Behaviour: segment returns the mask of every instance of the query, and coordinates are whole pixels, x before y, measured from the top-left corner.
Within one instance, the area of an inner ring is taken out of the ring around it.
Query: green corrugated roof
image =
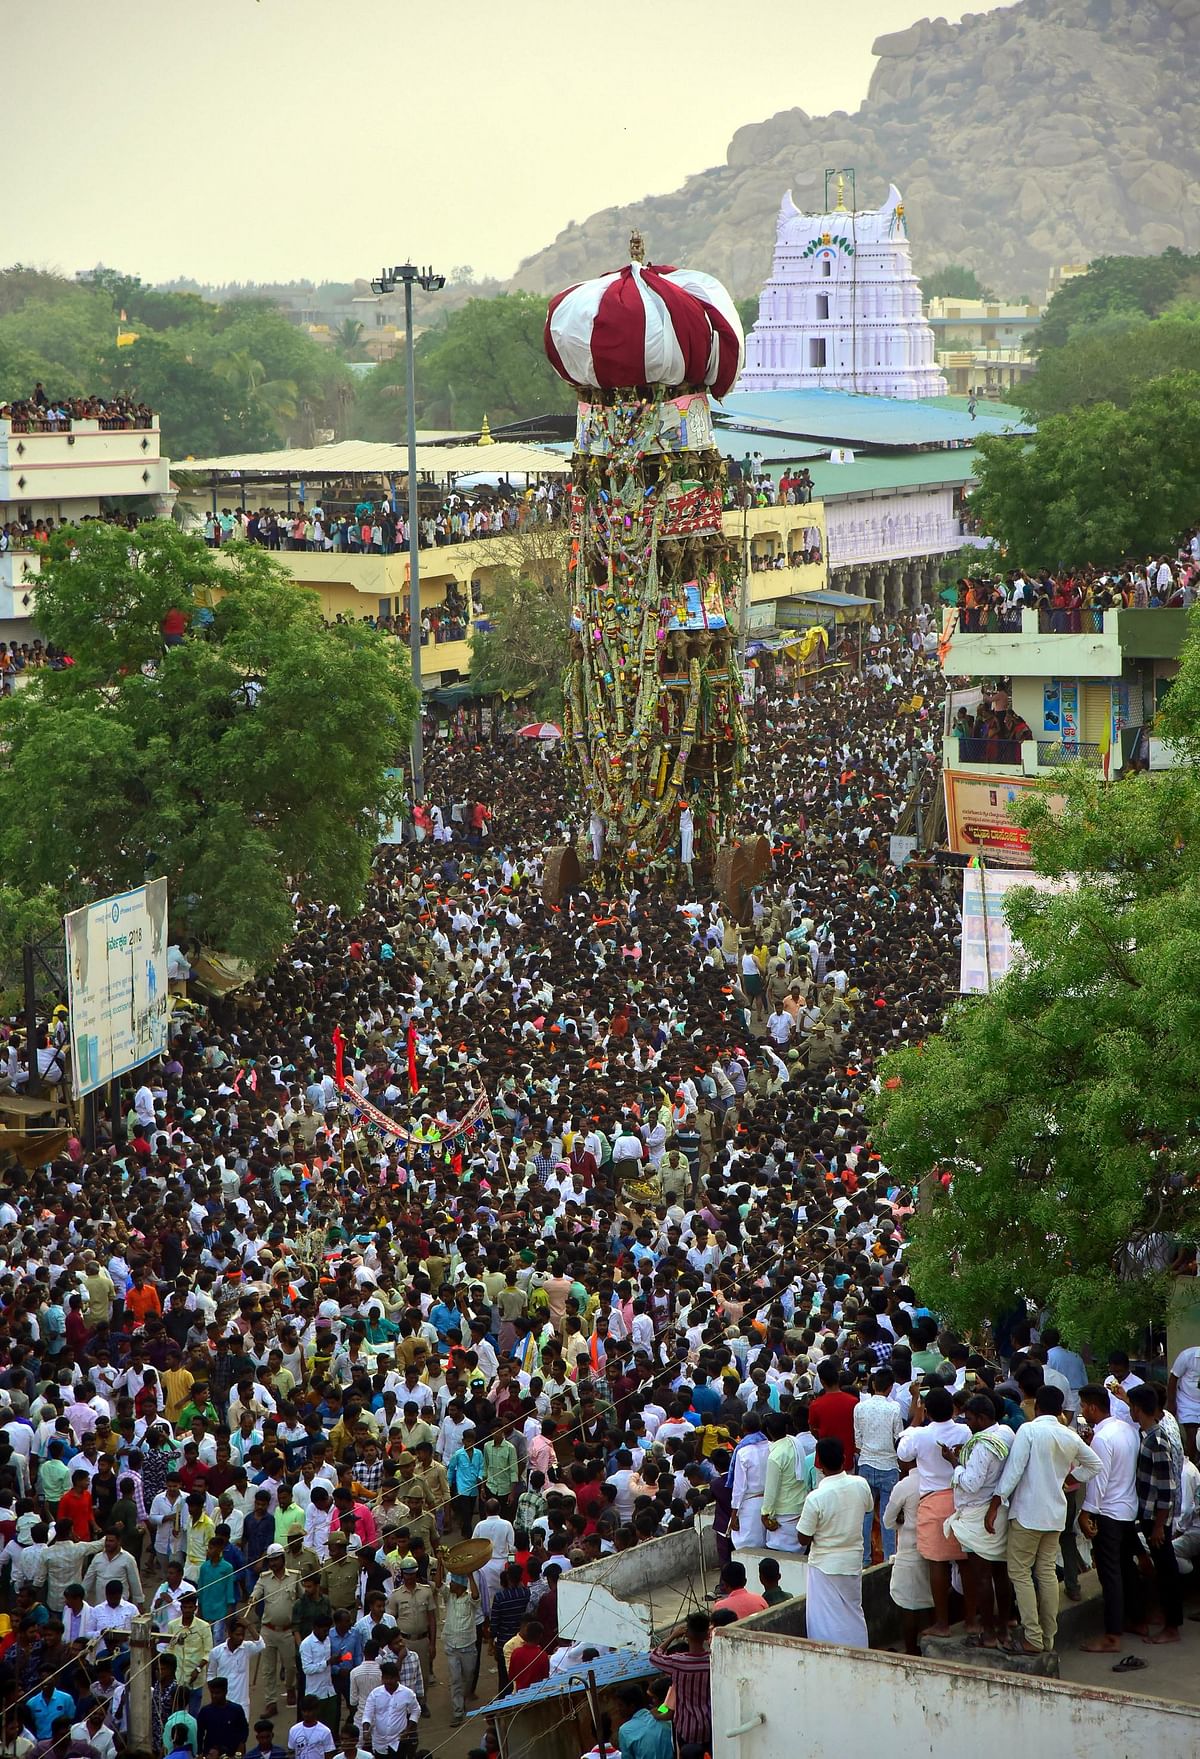
[[[854,463],[842,465],[814,462],[808,464],[814,485],[814,497],[825,501],[904,488],[959,486],[974,480],[976,453],[972,447],[883,457],[857,454]]]

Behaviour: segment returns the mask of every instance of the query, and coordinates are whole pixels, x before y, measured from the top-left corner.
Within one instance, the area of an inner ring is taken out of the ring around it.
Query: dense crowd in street
[[[1090,1544],[1102,1584],[1108,1647],[1136,1628],[1165,1643],[1180,1636],[1180,1572],[1200,1546],[1195,1459],[1200,1350],[1179,1357],[1165,1389],[1118,1356],[1097,1366],[1024,1308],[969,1341],[946,1332],[905,1276],[907,1225],[917,1193],[893,1179],[865,1109],[887,1050],[933,1032],[956,989],[958,914],[953,878],[935,864],[892,865],[888,840],[940,730],[922,624],[873,630],[863,655],[752,703],[743,817],[775,850],[744,931],[687,882],[546,906],[538,885],[545,848],[584,824],[556,751],[437,743],[419,835],[382,849],[358,916],[298,897],[294,943],[272,972],[224,1000],[179,1005],[167,1058],[141,1072],[93,1149],[73,1137],[49,1167],[10,1171],[0,1197],[0,1515],[12,1629],[0,1645],[6,1750],[21,1759],[108,1759],[129,1741],[130,1695],[150,1668],[154,1755],[415,1755],[434,1680],[448,1684],[452,1717],[578,1661],[576,1632],[559,1618],[559,1583],[570,1570],[713,1518],[723,1571],[718,1593],[653,1654],[669,1689],[625,1688],[605,1741],[627,1759],[681,1759],[710,1749],[709,1656],[724,1626],[780,1599],[778,1556],[808,1554],[808,1637],[865,1645],[862,1570],[885,1557],[909,1645],[961,1612],[973,1643],[1052,1650],[1061,1592],[1074,1598]],[[465,1536],[488,1541],[490,1562],[448,1569],[440,1548]],[[19,1026],[8,1032],[7,1079],[20,1086],[24,1051]],[[129,1647],[134,1618],[152,1620],[151,1659]],[[369,1122],[359,1095],[403,1133]]]

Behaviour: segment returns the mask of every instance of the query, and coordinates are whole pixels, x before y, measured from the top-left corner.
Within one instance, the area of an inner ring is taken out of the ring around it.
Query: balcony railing
[[[1059,634],[1102,633],[1104,628],[1104,608],[1099,606],[1088,606],[1072,610],[1066,609],[1040,608],[1038,614],[1038,629],[1041,634]]]
[[[985,764],[994,763],[1019,765],[1022,761],[1022,741],[996,738],[958,738],[958,761],[967,764]]]
[[[964,606],[958,615],[961,633],[1001,633],[1020,634],[1022,629],[1021,606],[1011,608],[982,610]]]
[[[1039,767],[1058,767],[1077,763],[1098,767],[1101,760],[1101,749],[1098,743],[1074,741],[1037,741]]]

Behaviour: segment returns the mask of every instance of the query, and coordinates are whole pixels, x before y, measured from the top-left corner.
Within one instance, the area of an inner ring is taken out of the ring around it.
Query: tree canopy
[[[1200,373],[1190,372],[1161,377],[1131,388],[1125,408],[1108,401],[1050,416],[1027,445],[1002,436],[982,436],[978,442],[979,484],[971,495],[971,507],[986,531],[1003,545],[1010,565],[1051,568],[1089,563],[1109,567],[1132,555],[1158,554],[1174,544],[1196,516],[1195,461],[1200,452]]]
[[[405,659],[395,643],[361,623],[325,626],[316,596],[294,586],[266,551],[237,545],[217,557],[200,541],[159,520],[130,533],[98,523],[83,526],[73,552],[62,537],[51,545],[38,584],[38,624],[47,640],[73,656],[71,668],[36,673],[22,691],[0,703],[0,869],[30,898],[51,890],[63,908],[166,874],[174,932],[189,933],[260,966],[276,957],[293,929],[292,892],[300,887],[351,910],[362,899],[380,814],[393,803],[385,772],[398,764],[408,743],[416,699]],[[172,609],[191,617],[182,644],[165,648],[159,625]]]
[[[419,424],[427,427],[476,428],[486,413],[492,426],[524,417],[568,410],[574,406],[575,394],[555,373],[546,358],[542,341],[546,309],[545,299],[530,294],[512,293],[489,299],[472,299],[423,332],[415,343],[416,408]],[[356,437],[384,441],[404,438],[406,364],[402,353],[376,368],[361,384],[353,416]]]
[[[948,264],[939,269],[921,276],[921,287],[924,298],[944,297],[983,300],[995,300],[997,296],[993,290],[983,282],[973,268],[960,264]]]
[[[927,1197],[914,1217],[908,1271],[929,1305],[959,1327],[972,1329],[1010,1309],[1016,1296],[1048,1306],[1070,1340],[1103,1349],[1164,1320],[1168,1285],[1166,1269],[1179,1242],[1195,1241],[1200,1227],[1200,772],[1192,767],[1200,758],[1200,632],[1193,633],[1159,725],[1188,760],[1187,766],[1106,786],[1081,771],[1053,783],[1067,805],[1057,820],[1040,796],[1016,814],[1031,827],[1035,870],[1070,884],[1056,895],[1024,889],[1010,894],[1005,912],[1024,949],[1015,969],[989,994],[954,1005],[941,1034],[887,1058],[877,1103],[882,1157],[901,1184],[925,1181]]]
[[[567,665],[570,606],[565,585],[569,538],[564,526],[546,526],[492,540],[501,555],[501,565],[489,578],[486,603],[488,629],[472,633],[471,678],[487,690],[523,691],[533,686],[528,702],[531,717],[559,718],[562,708],[562,684]]]
[[[224,450],[269,448],[291,438],[310,442],[317,426],[328,426],[349,392],[349,378],[340,359],[299,330],[269,301],[244,299],[216,306],[191,293],[165,292],[143,286],[137,277],[103,269],[78,282],[19,267],[0,272],[0,398],[25,397],[40,378],[51,396],[122,393],[142,399],[159,413],[165,453],[176,459]],[[118,348],[118,328],[137,339]]]
[[[1116,256],[1099,258],[1090,264],[1087,274],[1065,281],[1054,294],[1031,341],[1031,348],[1040,354],[1062,346],[1075,334],[1083,334],[1092,325],[1115,316],[1127,318],[1160,316],[1178,297],[1200,293],[1200,256],[1189,256],[1172,247],[1156,257]]]
[[[1036,371],[1012,390],[1012,398],[1037,422],[1070,409],[1103,402],[1126,408],[1140,386],[1153,379],[1179,372],[1200,372],[1200,307],[1189,301],[1178,301],[1160,318],[1148,319],[1141,314],[1113,314],[1072,333],[1061,346],[1041,351]]]

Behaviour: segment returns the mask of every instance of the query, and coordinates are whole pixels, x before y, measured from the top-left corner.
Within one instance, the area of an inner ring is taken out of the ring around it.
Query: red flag
[[[344,1067],[345,1041],[340,1027],[335,1027],[332,1040],[335,1057],[335,1082],[340,1091],[346,1086]]]
[[[407,1041],[408,1073],[411,1093],[416,1094],[419,1084],[417,1065],[417,1035],[415,1023],[410,1023],[408,1028]]]

